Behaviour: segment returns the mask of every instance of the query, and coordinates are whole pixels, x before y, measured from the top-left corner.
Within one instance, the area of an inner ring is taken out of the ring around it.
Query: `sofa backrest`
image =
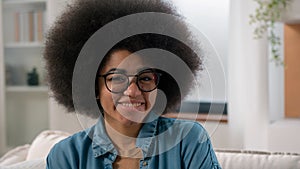
[[[219,162],[223,169],[278,169],[300,169],[300,154],[290,153],[283,153],[269,152],[257,151],[235,150],[214,150],[216,151],[216,155],[219,161]]]

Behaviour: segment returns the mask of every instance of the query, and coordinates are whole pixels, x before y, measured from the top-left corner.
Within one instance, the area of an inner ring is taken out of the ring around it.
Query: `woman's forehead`
[[[144,58],[136,54],[130,52],[126,50],[118,50],[114,52],[109,56],[107,61],[103,68],[103,72],[107,72],[112,69],[123,70],[124,72],[131,73],[135,73],[145,68],[145,67],[149,67],[146,62]]]

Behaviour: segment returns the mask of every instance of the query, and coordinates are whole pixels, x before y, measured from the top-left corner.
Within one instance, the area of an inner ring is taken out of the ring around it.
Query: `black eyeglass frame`
[[[105,74],[102,75],[98,74],[97,77],[103,77],[104,79],[105,85],[108,91],[109,91],[116,94],[124,92],[129,87],[131,82],[130,83],[129,77],[136,77],[135,83],[139,89],[140,91],[145,92],[150,92],[156,89],[157,89],[160,79],[160,78],[162,75],[159,70],[152,68],[148,68],[150,69],[145,69],[141,71],[134,75],[128,75],[124,73],[119,73],[109,72]],[[126,76],[127,78],[127,87],[124,87],[124,89],[118,92],[115,92],[113,91],[108,87],[106,77],[112,74],[122,74]],[[141,74],[145,73],[149,73],[148,72],[154,73],[155,74],[157,78],[156,81],[157,81],[155,85],[156,85],[155,88],[154,88],[150,90],[145,90],[141,88],[138,82],[139,78],[138,78]]]

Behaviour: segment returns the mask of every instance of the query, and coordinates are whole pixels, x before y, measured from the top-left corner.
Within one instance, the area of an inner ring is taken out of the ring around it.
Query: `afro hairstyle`
[[[105,25],[119,18],[133,14],[147,12],[156,12],[174,15],[182,18],[175,27],[187,42],[189,42],[189,46],[171,37],[163,35],[150,33],[140,34],[129,37],[121,41],[111,48],[104,58],[99,66],[99,70],[104,66],[107,59],[112,52],[117,50],[124,49],[132,53],[143,49],[152,48],[157,48],[169,51],[179,57],[189,68],[195,75],[197,71],[202,69],[202,56],[198,56],[193,49],[199,49],[199,43],[193,37],[182,17],[176,11],[175,7],[164,0],[76,0],[71,4],[69,4],[62,14],[57,19],[47,33],[44,52],[44,57],[46,65],[48,84],[56,101],[66,107],[69,112],[75,112],[72,93],[72,81],[75,64],[79,54],[84,45],[93,34]],[[165,94],[167,99],[167,103],[164,112],[175,110],[184,96],[190,90],[192,83],[192,77],[186,77],[186,83],[180,92],[175,79],[167,72],[163,72],[164,74],[160,81],[158,88],[162,90]],[[90,111],[88,106],[82,113],[91,117],[97,118],[100,114]],[[95,94],[97,97],[97,81],[95,78]],[[101,111],[102,109],[100,102],[98,99],[98,105]],[[191,44],[194,48],[190,48]]]

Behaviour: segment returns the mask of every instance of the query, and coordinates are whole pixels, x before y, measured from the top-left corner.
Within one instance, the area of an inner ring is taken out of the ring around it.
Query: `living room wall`
[[[266,97],[270,97],[268,92],[261,86],[257,83],[257,87],[258,91],[253,92],[253,85],[247,82],[260,82],[260,80],[255,77],[251,71],[257,69],[267,71],[268,60],[262,62],[258,56],[255,61],[252,56],[258,54],[260,50],[266,51],[261,44],[266,45],[266,41],[261,42],[253,41],[251,31],[252,30],[248,24],[248,12],[252,10],[252,6],[246,3],[255,3],[251,0],[243,1],[237,0],[225,1],[218,2],[210,0],[200,0],[196,1],[192,0],[183,1],[179,0],[174,0],[175,3],[182,12],[199,30],[207,35],[207,37],[215,46],[220,55],[227,76],[230,66],[240,66],[231,74],[240,73],[242,78],[235,79],[239,83],[248,85],[250,87],[239,85],[234,87],[234,94],[239,94],[234,101],[233,109],[229,109],[229,119],[228,123],[224,123],[208,122],[202,123],[209,132],[213,143],[216,148],[222,148],[239,149],[244,148],[249,149],[279,151],[300,152],[300,145],[299,147],[300,138],[297,133],[299,130],[299,121],[279,121],[272,123],[269,118],[278,120],[281,116],[272,117],[269,113],[267,102],[259,102],[259,99]],[[50,128],[74,132],[81,129],[81,127],[77,120],[76,116],[70,115],[63,115],[64,109],[58,105],[53,101],[50,112]],[[236,38],[243,38],[245,35],[249,41],[239,39],[238,44],[233,43],[231,54],[236,55],[244,65],[236,65],[240,63],[236,60],[228,60],[230,51],[228,46]],[[62,0],[50,0],[54,5],[52,18],[50,21],[54,19],[56,15],[64,5],[55,5],[55,3],[62,4]],[[243,23],[244,25],[238,29],[226,23],[233,19],[237,19],[238,24]],[[202,100],[211,99],[211,94],[203,91]],[[256,71],[257,74],[264,74],[268,72]],[[229,10],[235,18],[229,18]],[[243,50],[245,46],[249,47],[247,51]],[[278,95],[270,95],[273,97],[281,97]],[[242,74],[245,69],[247,74]],[[238,8],[232,8],[234,4]],[[221,97],[215,99],[223,99],[223,95]],[[274,111],[282,111],[275,108]],[[289,141],[288,145],[286,142],[287,138]],[[232,36],[236,33],[239,36]],[[263,77],[262,80],[269,79]],[[258,99],[253,99],[255,95]],[[230,10],[229,3],[232,6]],[[268,54],[264,54],[260,56],[265,56]],[[222,89],[214,89],[217,91]]]
[[[198,97],[194,94],[196,90],[192,89],[192,92],[186,100],[196,101],[221,102],[226,102],[227,98],[226,93],[226,82],[223,81],[227,79],[227,67],[229,32],[228,33],[229,21],[229,4],[230,0],[184,0],[186,1],[178,0],[172,0],[177,7],[181,14],[186,17],[187,21],[205,36],[211,44],[212,48],[214,48],[217,55],[211,53],[207,53],[204,57],[204,62],[205,70],[201,72],[200,76],[198,77],[200,93]]]

